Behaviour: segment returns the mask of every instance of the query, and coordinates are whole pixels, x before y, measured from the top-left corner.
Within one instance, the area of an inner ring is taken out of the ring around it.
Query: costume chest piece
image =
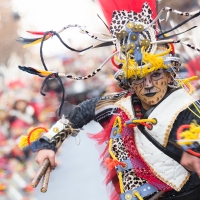
[[[177,191],[179,191],[187,181],[189,179],[189,175],[188,171],[184,168],[177,162],[165,154],[152,144],[143,134],[136,126],[134,129],[134,136],[137,150],[146,163],[150,168],[157,178],[171,187]],[[148,119],[157,118],[157,124],[153,126],[152,131],[145,128],[148,133],[162,145],[165,147],[167,144],[168,138],[174,122],[176,118],[180,112],[188,107],[194,100],[183,90],[181,89],[176,91],[171,94],[157,106],[149,116]],[[121,100],[116,103],[117,106],[125,112],[130,119],[132,119],[135,117],[132,111],[131,96]],[[168,109],[165,109],[167,105]],[[177,103],[178,99],[180,101]]]

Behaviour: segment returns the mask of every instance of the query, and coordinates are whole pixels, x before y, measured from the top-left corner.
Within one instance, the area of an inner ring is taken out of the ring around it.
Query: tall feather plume
[[[26,48],[35,44],[37,44],[41,42],[43,37],[37,38],[27,38],[19,37],[15,40],[20,43],[25,44],[23,47]],[[40,32],[26,31],[28,32],[35,35],[44,35],[44,32]],[[44,40],[45,40],[49,39],[52,35],[50,32],[49,34],[47,34]]]

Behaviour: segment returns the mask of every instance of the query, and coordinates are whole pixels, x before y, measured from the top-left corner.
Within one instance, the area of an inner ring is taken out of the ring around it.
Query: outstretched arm
[[[65,102],[62,110],[61,115],[64,115],[70,122],[72,128],[75,129],[81,128],[85,125],[92,120],[94,120],[100,123],[101,124],[106,121],[109,121],[113,114],[117,111],[117,107],[114,107],[113,104],[124,96],[127,93],[121,92],[123,93],[116,94],[112,94],[102,97],[93,98],[89,100],[84,101],[77,106],[73,106],[68,103],[70,102]],[[48,140],[48,137],[42,139],[42,146],[36,158],[36,162],[40,165],[47,158],[48,158],[53,169],[56,165],[55,158],[56,147],[54,141],[53,143]],[[95,110],[97,110],[96,114]]]
[[[62,143],[67,137],[72,136],[76,136],[78,133],[79,128],[81,128],[86,124],[95,118],[95,109],[96,105],[99,100],[99,98],[92,98],[94,99],[87,100],[83,102],[77,106],[72,106],[67,102],[66,101],[64,105],[61,114],[66,117],[59,120],[52,126],[50,130],[41,137],[40,140],[41,145],[36,157],[36,162],[41,166],[45,159],[49,159],[52,168],[56,168],[55,155],[57,150]]]

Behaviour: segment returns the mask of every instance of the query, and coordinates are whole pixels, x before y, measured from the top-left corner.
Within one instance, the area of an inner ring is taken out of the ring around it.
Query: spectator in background
[[[26,131],[28,127],[33,126],[35,122],[34,110],[32,106],[30,106],[28,100],[24,99],[16,99],[14,103],[12,108],[9,113],[10,122],[11,128],[12,137],[16,138],[25,133],[23,132]]]

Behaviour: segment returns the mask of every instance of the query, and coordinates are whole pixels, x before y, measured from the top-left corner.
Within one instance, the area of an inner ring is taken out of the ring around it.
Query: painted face
[[[149,74],[141,79],[137,79],[134,83],[133,85],[133,89],[142,102],[148,105],[154,105],[156,104],[163,98],[167,91],[168,85],[171,79],[168,73],[163,71],[163,69],[160,69],[156,71]]]

